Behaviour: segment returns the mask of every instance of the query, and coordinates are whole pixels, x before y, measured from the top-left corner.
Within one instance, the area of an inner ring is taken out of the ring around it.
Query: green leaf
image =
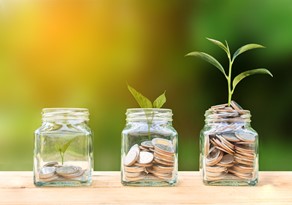
[[[157,98],[153,103],[153,107],[156,108],[161,108],[165,103],[166,102],[165,91],[164,92],[164,93]]]
[[[131,93],[141,108],[152,108],[152,104],[150,100],[144,96],[139,92],[133,88],[129,85],[128,84],[128,88]]]
[[[209,38],[206,39],[218,46],[222,49],[227,53],[228,56],[229,52],[229,51],[227,47],[221,42],[217,40]]]
[[[272,73],[268,70],[263,68],[258,68],[260,69],[255,69],[246,71],[241,73],[234,78],[233,83],[233,90],[234,90],[237,84],[242,80],[247,77],[251,75],[258,74],[267,74],[271,76],[272,77],[273,77]]]
[[[216,67],[223,73],[225,77],[227,77],[225,73],[224,68],[222,66],[215,58],[208,54],[203,52],[192,52],[190,53],[189,53],[185,56],[192,56],[199,57],[204,60],[208,62]]]
[[[265,48],[265,47],[259,44],[249,44],[245,45],[241,47],[234,53],[233,57],[232,61],[233,60],[239,55],[246,51],[253,49],[260,48]]]
[[[65,153],[68,148],[70,145],[76,138],[72,138],[74,139],[71,139],[64,144],[61,148],[60,151],[63,153]]]

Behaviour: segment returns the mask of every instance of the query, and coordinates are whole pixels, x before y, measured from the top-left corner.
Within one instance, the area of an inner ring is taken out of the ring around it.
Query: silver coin
[[[63,166],[61,167],[57,167],[56,169],[56,173],[59,175],[64,176],[74,174],[80,171],[81,170],[83,169],[81,167],[73,166]]]
[[[42,166],[44,167],[48,167],[57,166],[58,164],[59,163],[54,161],[52,162],[47,162],[47,163]]]
[[[152,141],[145,141],[141,143],[141,146],[148,148],[153,148],[154,147],[152,143]]]
[[[234,133],[222,133],[221,136],[227,140],[231,142],[239,142],[240,140],[236,137]]]
[[[154,157],[152,153],[144,151],[141,151],[139,155],[138,163],[143,164],[148,164],[152,162]]]
[[[40,170],[39,174],[39,178],[43,179],[48,178],[49,178],[55,175],[56,168],[54,167],[42,167]]]
[[[130,166],[132,165],[138,160],[140,151],[139,148],[138,144],[136,144],[132,146],[127,154],[124,158],[123,163],[126,166]]]
[[[238,132],[234,134],[236,135],[236,137],[241,140],[244,141],[253,142],[255,141],[255,137],[256,137],[254,134],[246,132]]]

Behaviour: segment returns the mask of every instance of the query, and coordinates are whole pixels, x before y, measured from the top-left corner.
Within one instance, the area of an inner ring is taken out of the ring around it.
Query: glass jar
[[[88,125],[89,117],[88,109],[80,108],[46,108],[42,110],[42,126],[35,131],[34,158],[34,182],[36,186],[73,186],[90,185],[92,181],[93,159],[92,133]]]
[[[176,131],[172,126],[172,110],[168,109],[144,108],[137,108],[133,109],[128,109],[126,113],[127,116],[126,120],[127,122],[122,134],[121,165],[121,170],[122,184],[124,185],[141,186],[168,186],[175,185],[177,181],[178,161],[178,136]]]
[[[250,111],[242,109],[239,105],[232,101],[231,106],[227,106],[227,104],[212,106],[205,114],[205,125],[200,134],[200,169],[203,175],[203,180],[206,185],[227,185],[231,186],[250,185],[256,185],[258,181],[258,134],[250,125],[251,119]]]

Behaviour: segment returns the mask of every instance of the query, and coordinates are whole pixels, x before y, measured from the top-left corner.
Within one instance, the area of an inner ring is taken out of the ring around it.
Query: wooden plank
[[[250,205],[254,204],[271,205],[275,204],[286,205],[292,205],[292,172],[260,172],[260,183],[254,187],[230,187],[206,186],[202,183],[200,174],[197,172],[179,172],[179,182],[177,186],[173,187],[126,187],[121,185],[120,180],[120,172],[94,172],[94,182],[92,186],[86,187],[53,188],[35,187],[32,182],[32,172],[0,172],[0,204],[10,205],[11,204],[40,204],[44,205],[49,204],[139,204],[219,204],[246,204]]]

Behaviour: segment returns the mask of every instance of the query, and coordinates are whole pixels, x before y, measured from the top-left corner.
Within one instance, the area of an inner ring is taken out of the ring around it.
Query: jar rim
[[[86,108],[71,108],[65,107],[63,108],[43,108],[42,111],[42,117],[43,121],[66,120],[77,120],[88,121],[89,119],[89,110]]]
[[[151,119],[155,121],[155,120],[162,121],[167,121],[171,122],[173,114],[171,109],[163,108],[128,108],[125,114],[126,114],[127,118],[126,120],[129,121],[145,121],[149,120],[149,117],[151,117]]]

